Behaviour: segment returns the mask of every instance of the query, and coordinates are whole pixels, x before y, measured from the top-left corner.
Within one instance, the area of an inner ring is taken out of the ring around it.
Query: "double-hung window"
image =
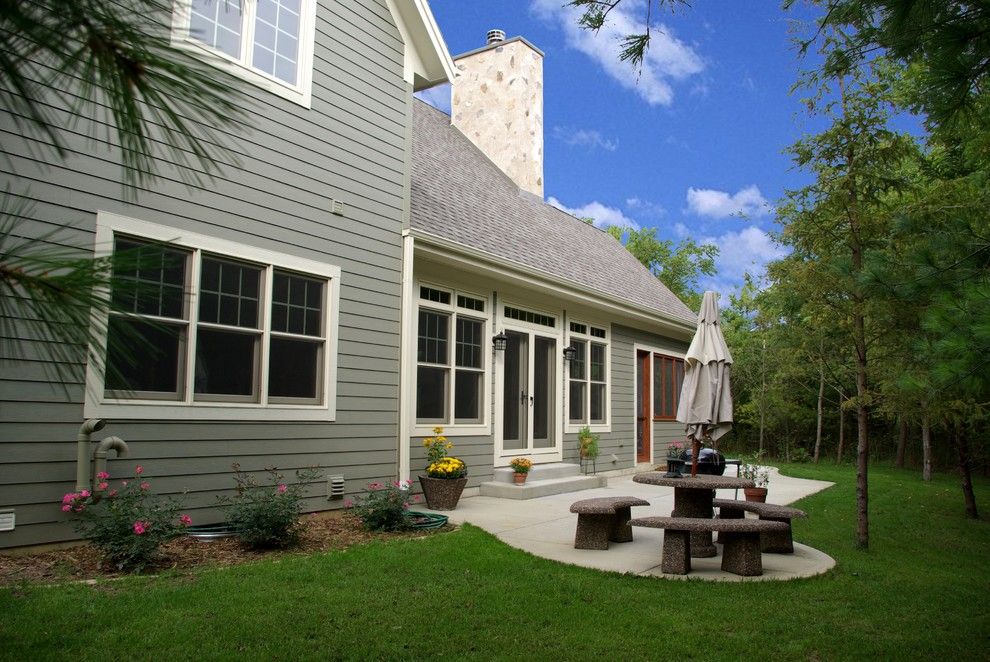
[[[655,420],[675,420],[676,416],[684,374],[684,363],[683,359],[655,353],[653,357],[653,416]]]
[[[419,297],[417,344],[416,421],[418,425],[484,425],[486,419],[487,385],[487,355],[485,351],[487,332],[487,302],[484,298],[422,284],[418,289]]]
[[[173,19],[173,41],[215,56],[215,61],[242,78],[309,107],[314,45],[316,0],[179,0]]]
[[[106,324],[107,348],[104,370],[95,376],[91,367],[87,403],[107,416],[149,418],[179,409],[190,418],[220,418],[228,415],[239,418],[264,418],[279,409],[283,418],[309,420],[333,420],[336,355],[336,319],[340,268],[174,230],[101,212],[98,218],[98,250],[117,256],[111,287],[112,309]]]
[[[607,329],[579,322],[569,322],[569,345],[575,349],[575,357],[570,362],[569,369],[568,420],[571,425],[608,425],[608,371],[609,335]]]

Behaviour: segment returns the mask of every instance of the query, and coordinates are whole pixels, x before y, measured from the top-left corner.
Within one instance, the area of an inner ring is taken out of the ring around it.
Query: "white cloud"
[[[628,35],[646,33],[646,7],[643,0],[629,0],[611,10],[606,24],[597,33],[580,27],[578,21],[582,13],[579,8],[568,6],[561,7],[561,0],[531,0],[531,10],[541,18],[555,24],[563,30],[567,45],[583,53],[599,64],[607,74],[624,87],[634,91],[650,105],[671,106],[674,96],[672,82],[681,81],[701,72],[706,65],[691,46],[675,37],[670,27],[660,24],[651,27],[651,40],[640,68],[619,59],[622,38]]]
[[[582,146],[592,148],[600,148],[613,153],[618,148],[618,144],[617,140],[604,138],[601,133],[595,130],[577,129],[570,127],[565,127],[555,126],[553,130],[554,137],[570,146]]]
[[[416,97],[424,101],[430,105],[450,115],[451,109],[451,90],[449,82],[415,93]]]
[[[714,244],[720,249],[716,262],[718,273],[715,278],[703,280],[702,285],[705,289],[712,289],[722,294],[721,304],[728,305],[728,294],[736,292],[746,273],[762,274],[768,262],[785,256],[787,251],[775,243],[767,233],[756,226],[752,225],[742,230],[727,232],[717,237],[706,237],[700,241],[705,244]]]
[[[676,236],[681,239],[688,238],[691,233],[689,228],[683,223],[677,222],[672,228],[675,235]]]
[[[625,205],[628,210],[636,211],[639,215],[644,215],[655,218],[662,218],[667,214],[667,210],[662,205],[636,197],[626,198]]]
[[[714,218],[723,218],[733,215],[743,215],[753,217],[758,217],[768,214],[771,210],[770,203],[764,198],[756,185],[751,185],[731,195],[725,191],[689,188],[687,192],[687,200],[688,210],[696,215]]]
[[[602,228],[610,225],[631,227],[637,230],[641,228],[638,223],[624,215],[620,209],[609,207],[597,201],[593,201],[577,208],[571,208],[566,206],[554,197],[548,197],[547,203],[578,218],[593,218],[595,227]]]

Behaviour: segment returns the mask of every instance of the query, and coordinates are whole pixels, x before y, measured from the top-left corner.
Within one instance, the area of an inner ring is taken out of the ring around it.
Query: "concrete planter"
[[[454,510],[467,482],[467,478],[452,479],[432,478],[420,474],[419,479],[429,508],[436,510]]]

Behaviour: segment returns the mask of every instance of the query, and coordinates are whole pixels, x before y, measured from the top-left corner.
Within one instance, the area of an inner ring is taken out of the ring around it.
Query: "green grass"
[[[228,657],[298,659],[490,658],[567,659],[774,659],[925,658],[990,659],[990,544],[989,523],[964,519],[957,481],[945,476],[925,485],[912,473],[877,467],[871,475],[872,521],[870,552],[855,550],[854,474],[850,467],[789,466],[786,473],[835,481],[837,486],[801,501],[810,518],[795,523],[795,538],[835,556],[839,566],[825,576],[791,582],[729,583],[682,582],[609,574],[557,564],[511,549],[475,527],[425,538],[376,543],[338,552],[183,575],[130,579],[91,586],[72,585],[0,591],[0,657],[8,659],[204,659]],[[976,487],[982,510],[990,515],[990,481],[980,479]]]

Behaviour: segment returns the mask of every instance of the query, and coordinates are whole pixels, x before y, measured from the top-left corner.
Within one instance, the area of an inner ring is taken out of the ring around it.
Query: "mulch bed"
[[[345,512],[335,511],[304,516],[300,544],[287,550],[252,551],[245,548],[236,537],[202,541],[186,537],[177,538],[162,547],[164,558],[161,564],[147,572],[151,574],[169,570],[191,570],[208,567],[226,567],[268,558],[338,550],[375,540],[418,537],[455,529],[450,524],[433,531],[397,532],[393,533],[372,532],[365,530],[357,517]],[[14,586],[23,583],[55,583],[118,577],[123,574],[101,568],[99,551],[89,543],[65,549],[19,555],[0,555],[0,586]]]

